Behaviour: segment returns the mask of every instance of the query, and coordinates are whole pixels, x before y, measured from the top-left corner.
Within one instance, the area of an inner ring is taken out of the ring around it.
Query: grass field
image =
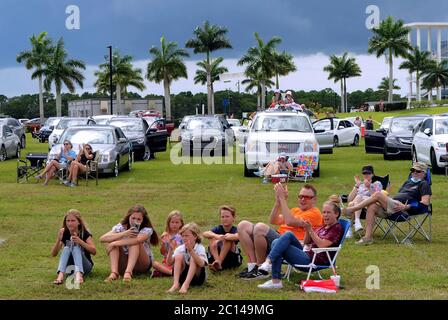
[[[136,276],[131,284],[102,282],[109,273],[108,261],[104,247],[97,240],[123,217],[131,205],[139,203],[147,208],[156,230],[162,233],[167,213],[174,209],[182,210],[184,220],[197,222],[204,231],[219,223],[217,209],[223,203],[234,205],[237,209],[237,221],[244,219],[266,222],[274,200],[272,184],[263,185],[258,178],[243,178],[243,165],[172,165],[167,151],[148,162],[137,162],[131,172],[122,172],[118,178],[101,178],[97,188],[93,182],[86,187],[82,182],[78,188],[67,188],[54,181],[46,188],[32,181],[27,184],[16,184],[16,159],[0,163],[0,239],[6,240],[0,246],[0,299],[181,299],[180,295],[169,295],[164,292],[171,286],[171,278],[150,279],[146,276]],[[391,237],[380,241],[377,233],[373,246],[357,247],[352,239],[347,240],[337,261],[342,285],[346,288],[335,295],[307,294],[298,290],[294,283],[305,278],[305,274],[293,274],[291,283],[284,282],[285,288],[279,291],[262,291],[256,287],[261,281],[241,281],[234,276],[237,270],[214,274],[210,273],[206,285],[200,288],[190,288],[188,299],[208,300],[213,299],[448,299],[448,253],[446,249],[448,238],[448,187],[448,178],[437,174],[433,179],[433,240],[430,244],[417,235],[412,244],[397,245]],[[80,210],[94,236],[97,252],[93,274],[87,278],[80,290],[69,290],[62,286],[53,286],[58,259],[49,255],[65,212],[71,207]],[[321,159],[321,177],[311,182],[317,187],[319,208],[330,194],[348,193],[353,185],[353,174],[359,174],[362,165],[373,164],[378,175],[391,174],[392,190],[394,194],[409,174],[410,160],[384,161],[382,155],[366,155],[362,141],[360,147],[343,147],[335,149],[333,155],[323,155]],[[380,273],[380,290],[366,290],[366,268],[370,265],[378,266]],[[46,151],[47,144],[40,144],[29,137],[26,151]],[[448,108],[412,110],[413,113],[436,113],[447,112]],[[292,194],[303,184],[293,181],[288,186]],[[393,113],[371,113],[377,121]],[[154,248],[155,256],[160,259],[159,248]],[[290,197],[290,207],[295,206],[294,197]],[[369,113],[362,113],[365,119]],[[328,271],[323,274],[330,277]]]

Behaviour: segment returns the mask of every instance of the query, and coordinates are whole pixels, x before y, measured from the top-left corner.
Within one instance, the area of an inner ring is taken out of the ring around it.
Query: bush
[[[420,108],[435,107],[435,106],[439,107],[448,105],[448,100],[436,100],[430,101],[426,100],[424,101],[419,101],[421,102],[416,101],[412,101],[411,104],[411,108]]]
[[[405,110],[407,107],[407,102],[405,101],[402,101],[398,102],[384,102],[384,111],[388,111]],[[380,111],[379,106],[379,104],[375,104],[375,110],[376,112]]]

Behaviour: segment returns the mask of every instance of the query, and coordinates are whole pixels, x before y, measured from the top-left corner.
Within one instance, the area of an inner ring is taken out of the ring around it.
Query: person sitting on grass
[[[201,286],[206,280],[206,272],[205,267],[208,262],[205,249],[201,242],[200,229],[196,223],[187,223],[180,231],[184,244],[177,247],[167,263],[172,264],[174,261],[173,274],[173,286],[166,292],[173,293],[178,290],[182,294],[186,294],[191,284],[192,286]]]
[[[61,230],[59,229],[56,241],[51,251],[51,254],[54,258],[63,247],[62,253],[60,257],[57,272],[57,277],[53,283],[58,285],[63,284],[64,276],[67,272],[67,266],[75,266],[75,282],[80,284],[84,282],[84,276],[90,273],[93,267],[93,262],[91,256],[96,254],[96,249],[92,239],[92,235],[88,230],[85,223],[78,210],[72,209],[65,214]]]
[[[134,205],[128,211],[124,218],[108,232],[100,238],[101,242],[107,244],[106,250],[109,257],[111,273],[104,281],[109,282],[119,279],[119,275],[123,275],[123,281],[131,281],[134,273],[147,273],[150,271],[153,259],[153,255],[150,245],[157,246],[159,241],[157,234],[153,227],[145,207],[141,205]]]
[[[239,277],[246,280],[267,278],[270,274],[258,268],[265,260],[271,249],[272,242],[283,234],[288,231],[292,232],[296,238],[300,241],[304,239],[306,222],[308,222],[314,227],[322,225],[323,221],[321,211],[315,207],[317,199],[317,192],[313,185],[305,184],[299,191],[297,199],[298,203],[298,207],[286,210],[282,210],[281,203],[276,191],[275,196],[275,203],[270,213],[269,222],[271,224],[280,226],[276,231],[268,225],[264,223],[260,223],[254,224],[248,221],[243,220],[238,225],[238,234],[242,249],[248,258],[247,268],[238,274]]]
[[[271,161],[266,165],[264,169],[262,169],[262,173],[264,177],[263,179],[263,183],[267,183],[270,178],[274,175],[279,174],[287,174],[287,175],[293,170],[293,166],[292,165],[288,160],[288,158],[284,152],[281,152],[276,161]]]
[[[161,242],[161,246],[160,251],[163,257],[163,262],[154,261],[153,264],[154,270],[151,277],[172,276],[172,264],[168,264],[168,257],[172,255],[174,251],[179,245],[183,244],[182,238],[179,233],[180,229],[184,226],[184,222],[181,214],[179,210],[174,210],[168,214],[165,231],[162,234],[160,238]]]
[[[92,149],[91,145],[87,144],[79,146],[79,152],[75,160],[71,162],[70,168],[70,172],[68,178],[64,183],[66,186],[75,187],[77,183],[78,174],[85,173],[87,169],[86,164],[87,166],[87,161],[95,159],[95,154]]]
[[[288,231],[273,242],[271,250],[266,260],[258,269],[267,272],[272,271],[272,279],[262,284],[258,285],[258,288],[265,289],[280,289],[283,287],[281,279],[281,269],[283,260],[286,260],[289,264],[296,265],[307,265],[311,263],[313,258],[314,253],[311,249],[316,248],[321,248],[334,247],[338,246],[343,234],[343,227],[339,224],[338,219],[341,213],[341,210],[338,204],[332,201],[328,201],[323,204],[322,212],[324,224],[314,229],[308,221],[304,221],[306,233],[304,244],[308,246],[310,250],[304,251],[302,245],[294,235],[293,233]],[[275,186],[276,195],[280,200],[282,212],[288,212],[287,200],[287,191],[280,183]],[[330,265],[326,252],[318,253],[314,262],[317,265]]]
[[[351,214],[367,206],[366,223],[366,234],[355,244],[364,245],[368,245],[373,243],[373,229],[375,222],[375,216],[385,218],[389,215],[402,211],[406,211],[411,214],[416,214],[422,211],[427,211],[432,193],[429,183],[424,179],[427,171],[427,166],[423,163],[416,162],[412,165],[411,172],[411,177],[405,181],[398,191],[398,193],[392,198],[388,196],[387,191],[375,192],[372,196],[361,202],[357,205],[345,208],[344,210],[346,214]]]
[[[52,160],[48,163],[46,167],[42,173],[36,176],[36,179],[41,180],[45,174],[45,180],[44,185],[48,185],[49,180],[54,177],[56,172],[62,168],[67,168],[70,161],[76,160],[76,151],[72,150],[73,146],[69,140],[65,140],[61,148],[61,152]]]
[[[216,226],[209,231],[203,233],[204,238],[210,239],[209,240],[208,261],[210,269],[214,271],[219,271],[225,269],[235,268],[240,266],[242,262],[242,257],[237,245],[238,241],[238,232],[236,227],[234,226],[236,210],[234,207],[228,205],[224,205],[219,208],[219,212],[221,223],[221,225]]]

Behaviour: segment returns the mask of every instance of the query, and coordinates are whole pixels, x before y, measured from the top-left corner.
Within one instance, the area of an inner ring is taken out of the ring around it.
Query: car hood
[[[142,133],[125,133],[125,136],[130,140],[135,140],[145,138],[145,135]]]
[[[307,141],[316,142],[316,138],[314,133],[293,132],[289,131],[277,132],[269,131],[271,132],[257,131],[259,132],[251,131],[248,137],[248,140],[254,140],[266,142],[303,142]]]
[[[185,138],[198,138],[203,137],[201,138],[217,137],[221,137],[222,135],[222,131],[215,129],[196,129],[194,130],[187,130],[182,133],[182,137]]]

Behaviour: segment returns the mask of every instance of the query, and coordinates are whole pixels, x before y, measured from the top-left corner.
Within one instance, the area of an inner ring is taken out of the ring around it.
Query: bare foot
[[[165,292],[169,293],[173,293],[177,291],[179,289],[179,285],[173,285],[170,289]]]
[[[132,279],[132,272],[126,271],[123,276],[123,281],[128,282],[130,282]]]
[[[63,283],[64,277],[64,273],[60,272],[59,272],[57,277],[53,282],[54,284],[59,285]]]
[[[186,294],[188,290],[188,287],[185,287],[183,285],[179,291],[180,294]]]
[[[216,271],[220,271],[222,269],[221,262],[219,260],[215,260],[212,265]]]
[[[83,278],[83,274],[79,272],[80,273],[77,273],[75,281],[77,283],[82,284],[84,280]]]

